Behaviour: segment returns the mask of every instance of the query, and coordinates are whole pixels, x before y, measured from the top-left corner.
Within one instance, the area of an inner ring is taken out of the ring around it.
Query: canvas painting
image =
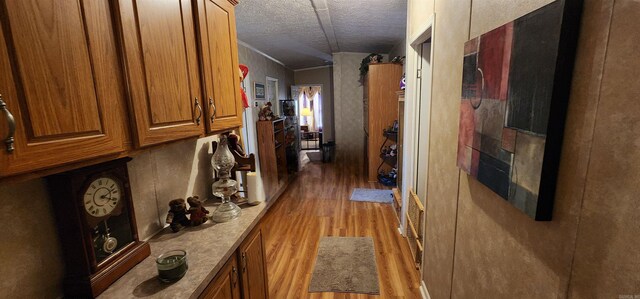
[[[563,17],[566,8],[563,1],[557,1],[522,17],[466,42],[464,46],[463,75],[458,145],[457,165],[473,177],[519,209],[536,220],[550,220],[565,116],[574,54],[571,47],[575,48],[575,39],[562,37]]]

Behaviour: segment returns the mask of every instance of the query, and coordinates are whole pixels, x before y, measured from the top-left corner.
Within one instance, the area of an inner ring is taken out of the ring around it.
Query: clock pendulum
[[[104,252],[109,254],[113,253],[116,248],[117,248],[118,242],[116,238],[111,236],[109,228],[107,224],[107,220],[105,220],[104,223],[105,230],[105,234],[103,236],[103,244],[102,249]]]

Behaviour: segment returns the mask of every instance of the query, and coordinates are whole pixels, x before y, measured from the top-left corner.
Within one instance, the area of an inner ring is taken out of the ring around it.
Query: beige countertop
[[[167,227],[148,241],[151,248],[151,255],[134,267],[102,293],[98,298],[196,298],[205,288],[267,211],[267,205],[272,205],[273,201],[267,204],[263,202],[255,206],[242,206],[241,216],[229,222],[223,223],[215,223],[209,221],[197,227],[190,227],[174,233]],[[158,280],[155,258],[164,252],[175,249],[183,249],[187,251],[188,270],[183,278],[174,283],[163,283]],[[206,204],[208,210],[212,211],[216,208]]]

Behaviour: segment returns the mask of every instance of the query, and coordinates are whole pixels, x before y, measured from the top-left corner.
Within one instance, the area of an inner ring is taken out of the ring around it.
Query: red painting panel
[[[481,75],[484,79],[484,98],[506,100],[507,96],[507,86],[510,66],[509,64],[511,52],[513,29],[513,21],[487,33],[482,35],[480,39],[478,65],[481,70]]]

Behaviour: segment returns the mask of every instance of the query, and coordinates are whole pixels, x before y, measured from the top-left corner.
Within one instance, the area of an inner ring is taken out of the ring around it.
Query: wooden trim
[[[410,190],[410,196],[414,201],[416,205],[421,212],[424,212],[424,207],[416,193],[412,190]]]
[[[419,236],[418,235],[417,231],[413,223],[408,214],[407,212],[406,214],[408,227],[410,228],[412,234],[416,240],[420,240]]]

